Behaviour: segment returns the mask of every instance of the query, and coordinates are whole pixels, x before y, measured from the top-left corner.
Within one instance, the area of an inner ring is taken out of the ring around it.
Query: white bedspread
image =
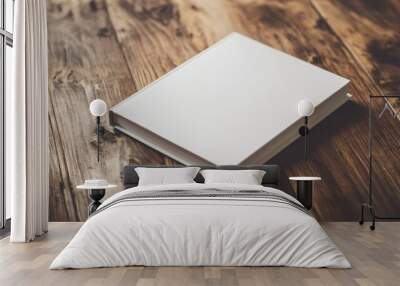
[[[132,192],[174,190],[202,190],[209,188],[228,191],[237,190],[260,190],[284,196],[293,201],[292,197],[278,190],[259,186],[222,184],[186,184],[182,185],[149,186],[132,188],[116,194],[108,199],[100,206],[103,210],[89,218],[72,240],[51,264],[50,269],[104,267],[135,265],[158,266],[186,266],[203,265],[226,266],[281,266],[351,268],[350,264],[313,217],[290,205],[254,198],[181,198],[158,198],[143,200],[122,201],[113,205],[109,205],[115,200]]]

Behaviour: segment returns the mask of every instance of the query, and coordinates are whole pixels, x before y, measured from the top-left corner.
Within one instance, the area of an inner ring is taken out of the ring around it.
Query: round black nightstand
[[[311,177],[303,176],[301,177],[290,177],[289,180],[298,182],[297,183],[297,200],[301,202],[304,206],[306,208],[309,210],[312,208],[312,200],[313,182],[315,181],[319,181],[322,179],[319,177]]]
[[[90,216],[101,204],[100,200],[104,197],[106,189],[118,187],[115,185],[113,185],[106,183],[102,185],[92,185],[85,182],[85,184],[77,186],[77,189],[84,190],[88,190],[88,195],[91,200],[91,202],[88,207],[88,216]]]
[[[100,200],[104,197],[106,189],[89,189],[88,192],[89,198],[93,201],[89,204],[88,209],[88,214],[89,216],[99,207],[101,203]]]

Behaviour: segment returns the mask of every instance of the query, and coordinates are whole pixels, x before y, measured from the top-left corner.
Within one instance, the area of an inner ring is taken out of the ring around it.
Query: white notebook
[[[298,137],[298,129],[303,122],[297,111],[297,104],[302,99],[310,99],[316,107],[315,114],[309,119],[312,127],[335,110],[347,100],[346,92],[349,80],[286,54],[238,33],[233,33],[171,71],[159,79],[112,108],[110,114],[111,124],[116,128],[173,158],[185,164],[209,163],[218,165],[233,164],[264,163],[290,144]]]

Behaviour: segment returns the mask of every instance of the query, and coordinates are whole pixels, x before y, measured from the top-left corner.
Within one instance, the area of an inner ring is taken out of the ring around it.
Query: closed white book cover
[[[348,85],[349,80],[303,61],[240,34],[233,33],[144,88],[111,109],[112,112],[130,121],[154,134],[195,155],[207,162],[215,164],[240,164],[272,140],[276,138],[301,118],[297,111],[297,103],[304,98],[310,99],[316,107],[331,97]],[[163,147],[153,142],[151,146],[163,152]]]

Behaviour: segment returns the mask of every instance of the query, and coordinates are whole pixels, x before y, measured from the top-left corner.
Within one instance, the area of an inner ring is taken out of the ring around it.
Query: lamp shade
[[[312,115],[314,111],[314,106],[312,102],[311,101],[307,99],[302,99],[304,100],[299,101],[298,106],[298,113],[303,117],[307,117]]]
[[[106,104],[103,100],[99,99],[94,99],[90,104],[90,111],[92,115],[97,116],[102,116],[106,113],[107,109],[107,105]]]

